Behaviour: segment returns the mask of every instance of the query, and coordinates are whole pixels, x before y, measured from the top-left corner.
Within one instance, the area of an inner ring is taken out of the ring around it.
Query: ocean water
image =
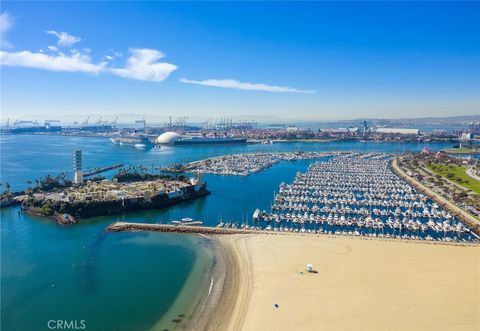
[[[50,220],[19,213],[19,207],[1,209],[1,314],[2,330],[48,330],[48,320],[84,321],[87,330],[127,330],[172,329],[187,311],[189,303],[207,285],[205,276],[212,263],[211,247],[208,241],[201,236],[152,233],[107,233],[103,230],[110,223],[119,220],[134,222],[166,222],[183,217],[190,217],[203,220],[206,225],[215,225],[220,220],[249,221],[255,208],[268,209],[280,182],[292,182],[297,171],[305,171],[311,161],[282,162],[259,173],[246,177],[233,177],[208,175],[204,177],[212,194],[204,198],[180,204],[166,209],[129,213],[112,217],[98,217],[84,220],[72,227],[60,227]],[[84,167],[96,167],[114,164],[166,166],[175,162],[184,162],[218,155],[259,151],[333,150],[377,151],[396,152],[422,149],[426,144],[374,143],[288,143],[266,145],[189,147],[165,147],[146,150],[116,146],[103,138],[20,135],[16,136],[0,136],[1,152],[1,183],[9,182],[13,190],[25,189],[26,181],[64,171],[71,174],[73,148],[83,150]],[[452,144],[428,144],[431,149],[447,148]]]

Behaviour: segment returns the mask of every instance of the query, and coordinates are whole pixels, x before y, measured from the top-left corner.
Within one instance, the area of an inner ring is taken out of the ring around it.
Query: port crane
[[[33,125],[38,124],[38,122],[36,122],[28,120],[15,120],[13,124],[14,127],[18,127],[22,125],[30,124]]]
[[[188,119],[188,116],[181,116],[179,117],[178,117],[176,122],[175,122],[173,126],[176,127],[181,127],[185,126],[186,123]]]
[[[209,128],[211,125],[212,120],[213,122],[213,118],[211,117],[209,117],[206,121],[202,123],[204,127],[205,128]]]
[[[135,124],[143,124],[143,129],[146,133],[147,128],[147,124],[145,118],[144,118],[140,120],[135,120]]]
[[[51,125],[53,123],[60,123],[60,120],[45,120],[44,123],[45,126]]]
[[[118,120],[118,116],[117,115],[111,123],[112,128],[115,128],[117,124]]]
[[[174,128],[184,127],[186,125],[186,121],[187,123],[189,117],[187,116],[181,116],[177,118],[175,122],[172,122],[172,118],[173,117],[169,116],[169,122],[165,124],[165,125],[169,127]]]
[[[233,121],[233,119],[232,118],[224,117],[225,118],[220,118],[214,121],[210,119],[206,122],[205,123],[206,127],[213,127],[219,130],[232,129],[250,129],[258,125],[257,124],[257,123],[253,121],[239,120],[241,121]]]

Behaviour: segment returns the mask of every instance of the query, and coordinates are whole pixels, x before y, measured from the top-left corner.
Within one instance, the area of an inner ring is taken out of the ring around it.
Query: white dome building
[[[157,137],[158,138],[154,141],[158,144],[172,144],[182,138],[183,137],[179,134],[174,132],[166,132]]]

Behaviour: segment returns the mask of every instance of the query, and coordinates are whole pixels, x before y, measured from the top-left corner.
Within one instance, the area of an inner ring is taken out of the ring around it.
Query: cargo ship
[[[131,146],[137,148],[147,148],[152,146],[153,145],[150,140],[146,137],[138,136],[118,136],[116,137],[110,137],[110,141],[116,145],[123,146]]]
[[[196,136],[183,136],[177,133],[173,132],[165,132],[159,136],[156,140],[156,144],[165,145],[172,145],[176,146],[187,145],[200,145],[215,144],[219,145],[226,144],[246,144],[248,139],[241,138],[229,137],[225,136],[221,137],[215,136],[216,137]]]

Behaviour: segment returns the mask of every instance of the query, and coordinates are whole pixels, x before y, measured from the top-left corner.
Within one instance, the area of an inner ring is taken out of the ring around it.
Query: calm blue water
[[[84,220],[80,224],[67,228],[59,226],[49,220],[18,213],[18,207],[1,210],[1,260],[2,330],[47,330],[48,320],[86,320],[87,330],[145,330],[151,328],[168,310],[189,277],[190,281],[200,281],[200,277],[191,277],[191,270],[199,259],[206,258],[201,253],[202,249],[208,249],[208,243],[196,236],[169,235],[156,233],[104,233],[104,227],[118,219],[135,222],[164,222],[181,217],[191,217],[202,220],[208,225],[215,225],[220,219],[245,220],[250,218],[255,208],[268,209],[280,182],[292,182],[296,172],[306,170],[311,161],[299,161],[280,163],[262,172],[246,177],[204,176],[213,194],[205,198],[181,204],[167,209],[125,214],[117,217],[100,217]],[[84,157],[84,167],[98,167],[118,163],[161,166],[219,155],[260,151],[325,150],[383,151],[392,152],[422,149],[426,144],[342,143],[303,143],[263,145],[160,148],[145,150],[116,146],[102,138],[90,138],[24,135],[20,136],[0,136],[1,148],[1,183],[9,182],[14,190],[25,189],[26,181],[72,169],[72,149],[82,149]],[[429,144],[429,149],[449,148],[452,144]],[[185,313],[180,306],[178,314]]]

